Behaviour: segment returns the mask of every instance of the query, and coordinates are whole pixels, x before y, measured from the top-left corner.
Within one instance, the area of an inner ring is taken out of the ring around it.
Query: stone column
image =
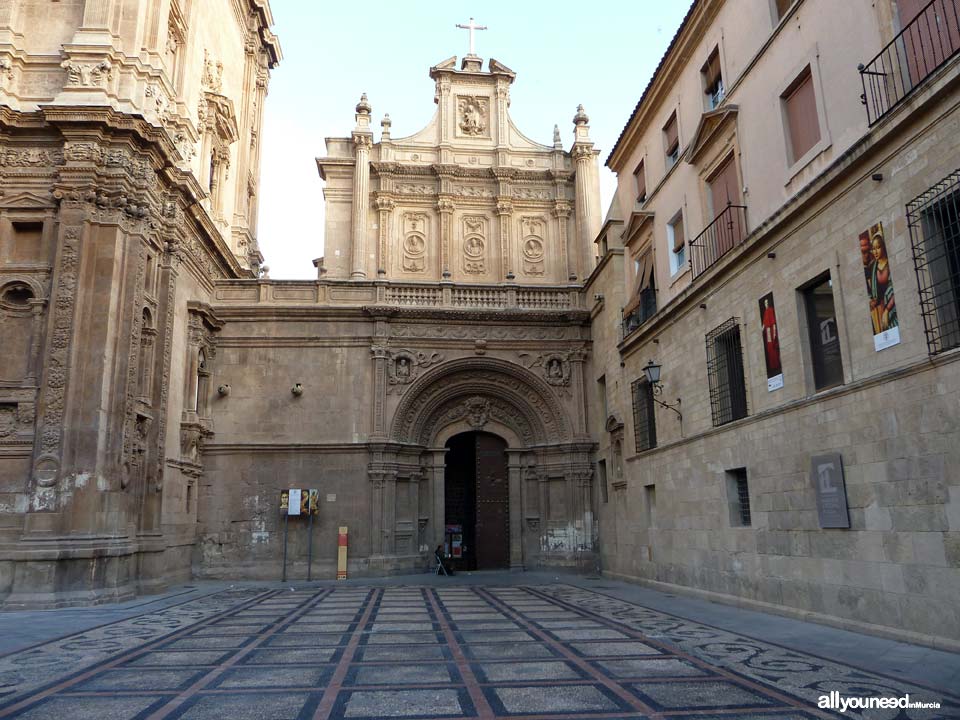
[[[523,504],[522,473],[522,450],[508,450],[509,514],[510,570],[515,571],[524,571],[523,534],[524,513]]]
[[[386,436],[385,419],[385,399],[387,387],[387,351],[385,347],[377,345],[370,349],[374,359],[374,398],[373,409],[372,438],[382,439]]]
[[[502,272],[503,277],[508,280],[512,280],[516,277],[512,266],[514,260],[512,242],[512,232],[513,206],[509,199],[501,199],[498,203],[496,209],[499,219]]]
[[[573,387],[574,400],[576,404],[575,420],[578,439],[587,439],[589,435],[587,425],[587,398],[584,384],[585,364],[587,353],[581,349],[575,349],[569,353],[570,370]]]
[[[370,528],[371,550],[371,559],[383,557],[384,551],[383,515],[384,495],[384,473],[370,471],[369,475],[371,482],[371,524]]]
[[[396,556],[396,489],[397,479],[396,472],[388,472],[383,475],[383,482],[382,505],[383,517],[381,529],[383,538],[382,543],[382,550],[384,555]]]
[[[370,184],[370,153],[372,146],[372,133],[370,129],[370,119],[371,107],[364,92],[356,108],[356,126],[352,134],[355,150],[355,164],[352,203],[352,262],[351,279],[362,279],[366,277],[366,226],[368,221]]]
[[[437,207],[440,214],[441,234],[440,252],[441,262],[441,275],[443,279],[451,278],[451,221],[453,212],[455,207],[453,202],[445,197],[438,200]]]
[[[34,298],[30,302],[32,316],[30,353],[28,359],[28,368],[25,383],[31,385],[36,385],[40,370],[40,350],[43,327],[43,313],[47,303],[46,299],[40,299]]]
[[[391,214],[395,206],[395,202],[391,198],[383,197],[378,197],[376,201],[377,209],[379,213],[378,230],[378,239],[377,256],[376,260],[378,277],[385,276],[388,270],[388,255],[389,225]]]
[[[445,526],[445,456],[447,452],[447,448],[432,448],[428,451],[433,462],[429,469],[428,481],[431,489],[431,513],[430,552],[443,542]]]
[[[582,282],[592,269],[588,267],[586,260],[600,226],[597,179],[594,169],[595,157],[594,147],[589,135],[588,117],[580,104],[573,120],[575,127],[575,141],[571,152],[575,165],[575,184],[576,206],[577,238],[579,245],[575,256],[575,260],[571,259],[571,266],[577,268],[577,276]]]
[[[562,201],[557,201],[553,210],[553,215],[557,218],[558,228],[558,243],[561,254],[562,271],[566,273],[566,279],[575,279],[576,273],[576,266],[575,261],[576,253],[570,246],[570,240],[568,230],[568,219],[571,213],[571,208],[568,202]]]

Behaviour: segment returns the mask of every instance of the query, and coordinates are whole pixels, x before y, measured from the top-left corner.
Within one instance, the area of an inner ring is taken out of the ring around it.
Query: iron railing
[[[960,346],[960,170],[956,170],[910,203],[906,207],[922,314],[929,353],[933,355]]]
[[[743,242],[747,235],[746,218],[746,206],[728,204],[704,230],[693,240],[689,243],[692,278],[696,278],[718,261],[728,252]]]
[[[622,321],[623,338],[624,338],[637,329],[653,316],[657,311],[656,290],[652,288],[648,288],[640,291],[640,303],[636,308],[623,316]]]
[[[861,100],[867,110],[869,126],[874,124],[907,96],[929,76],[960,50],[960,3],[956,0],[931,0],[879,54],[867,63],[859,66],[863,89]]]

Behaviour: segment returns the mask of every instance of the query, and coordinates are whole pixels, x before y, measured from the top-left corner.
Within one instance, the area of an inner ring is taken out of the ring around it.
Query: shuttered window
[[[646,199],[646,194],[645,173],[644,162],[641,160],[634,172],[634,177],[636,185],[637,197],[638,202],[643,203]]]
[[[665,147],[666,163],[668,169],[674,165],[679,158],[679,145],[677,121],[676,113],[673,113],[663,130]]]
[[[715,47],[709,57],[705,65],[700,69],[703,77],[704,91],[707,98],[706,103],[708,111],[716,108],[723,99],[724,95],[724,88],[720,64],[720,55],[717,47]]]
[[[653,388],[646,379],[639,379],[632,383],[634,426],[636,449],[638,453],[657,446]]]
[[[782,97],[788,126],[791,156],[791,163],[795,163],[820,141],[821,135],[812,75],[808,66],[789,87]]]

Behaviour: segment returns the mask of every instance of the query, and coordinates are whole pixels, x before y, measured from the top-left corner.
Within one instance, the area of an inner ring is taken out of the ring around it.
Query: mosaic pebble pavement
[[[0,718],[87,720],[262,720],[518,718],[537,720],[560,718],[636,718],[710,720],[805,720],[838,717],[884,720],[960,718],[960,698],[649,609],[585,589],[557,584],[532,587],[371,588],[344,587],[291,591],[244,588],[216,593],[150,614],[116,622],[0,658]],[[915,700],[939,700],[941,709],[848,711],[845,715],[816,709],[817,698],[833,689],[846,696],[909,696]]]

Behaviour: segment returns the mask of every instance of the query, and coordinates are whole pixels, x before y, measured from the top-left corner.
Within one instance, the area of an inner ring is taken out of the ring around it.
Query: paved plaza
[[[604,579],[528,573],[394,579],[296,586],[200,583],[119,606],[0,614],[0,718],[89,720],[180,719],[280,720],[406,718],[621,718],[793,720],[822,717],[905,718],[960,718],[960,655],[665,594]],[[845,697],[909,695],[912,701],[941,703],[941,709],[849,711],[843,715],[817,709],[818,698],[833,691]]]

